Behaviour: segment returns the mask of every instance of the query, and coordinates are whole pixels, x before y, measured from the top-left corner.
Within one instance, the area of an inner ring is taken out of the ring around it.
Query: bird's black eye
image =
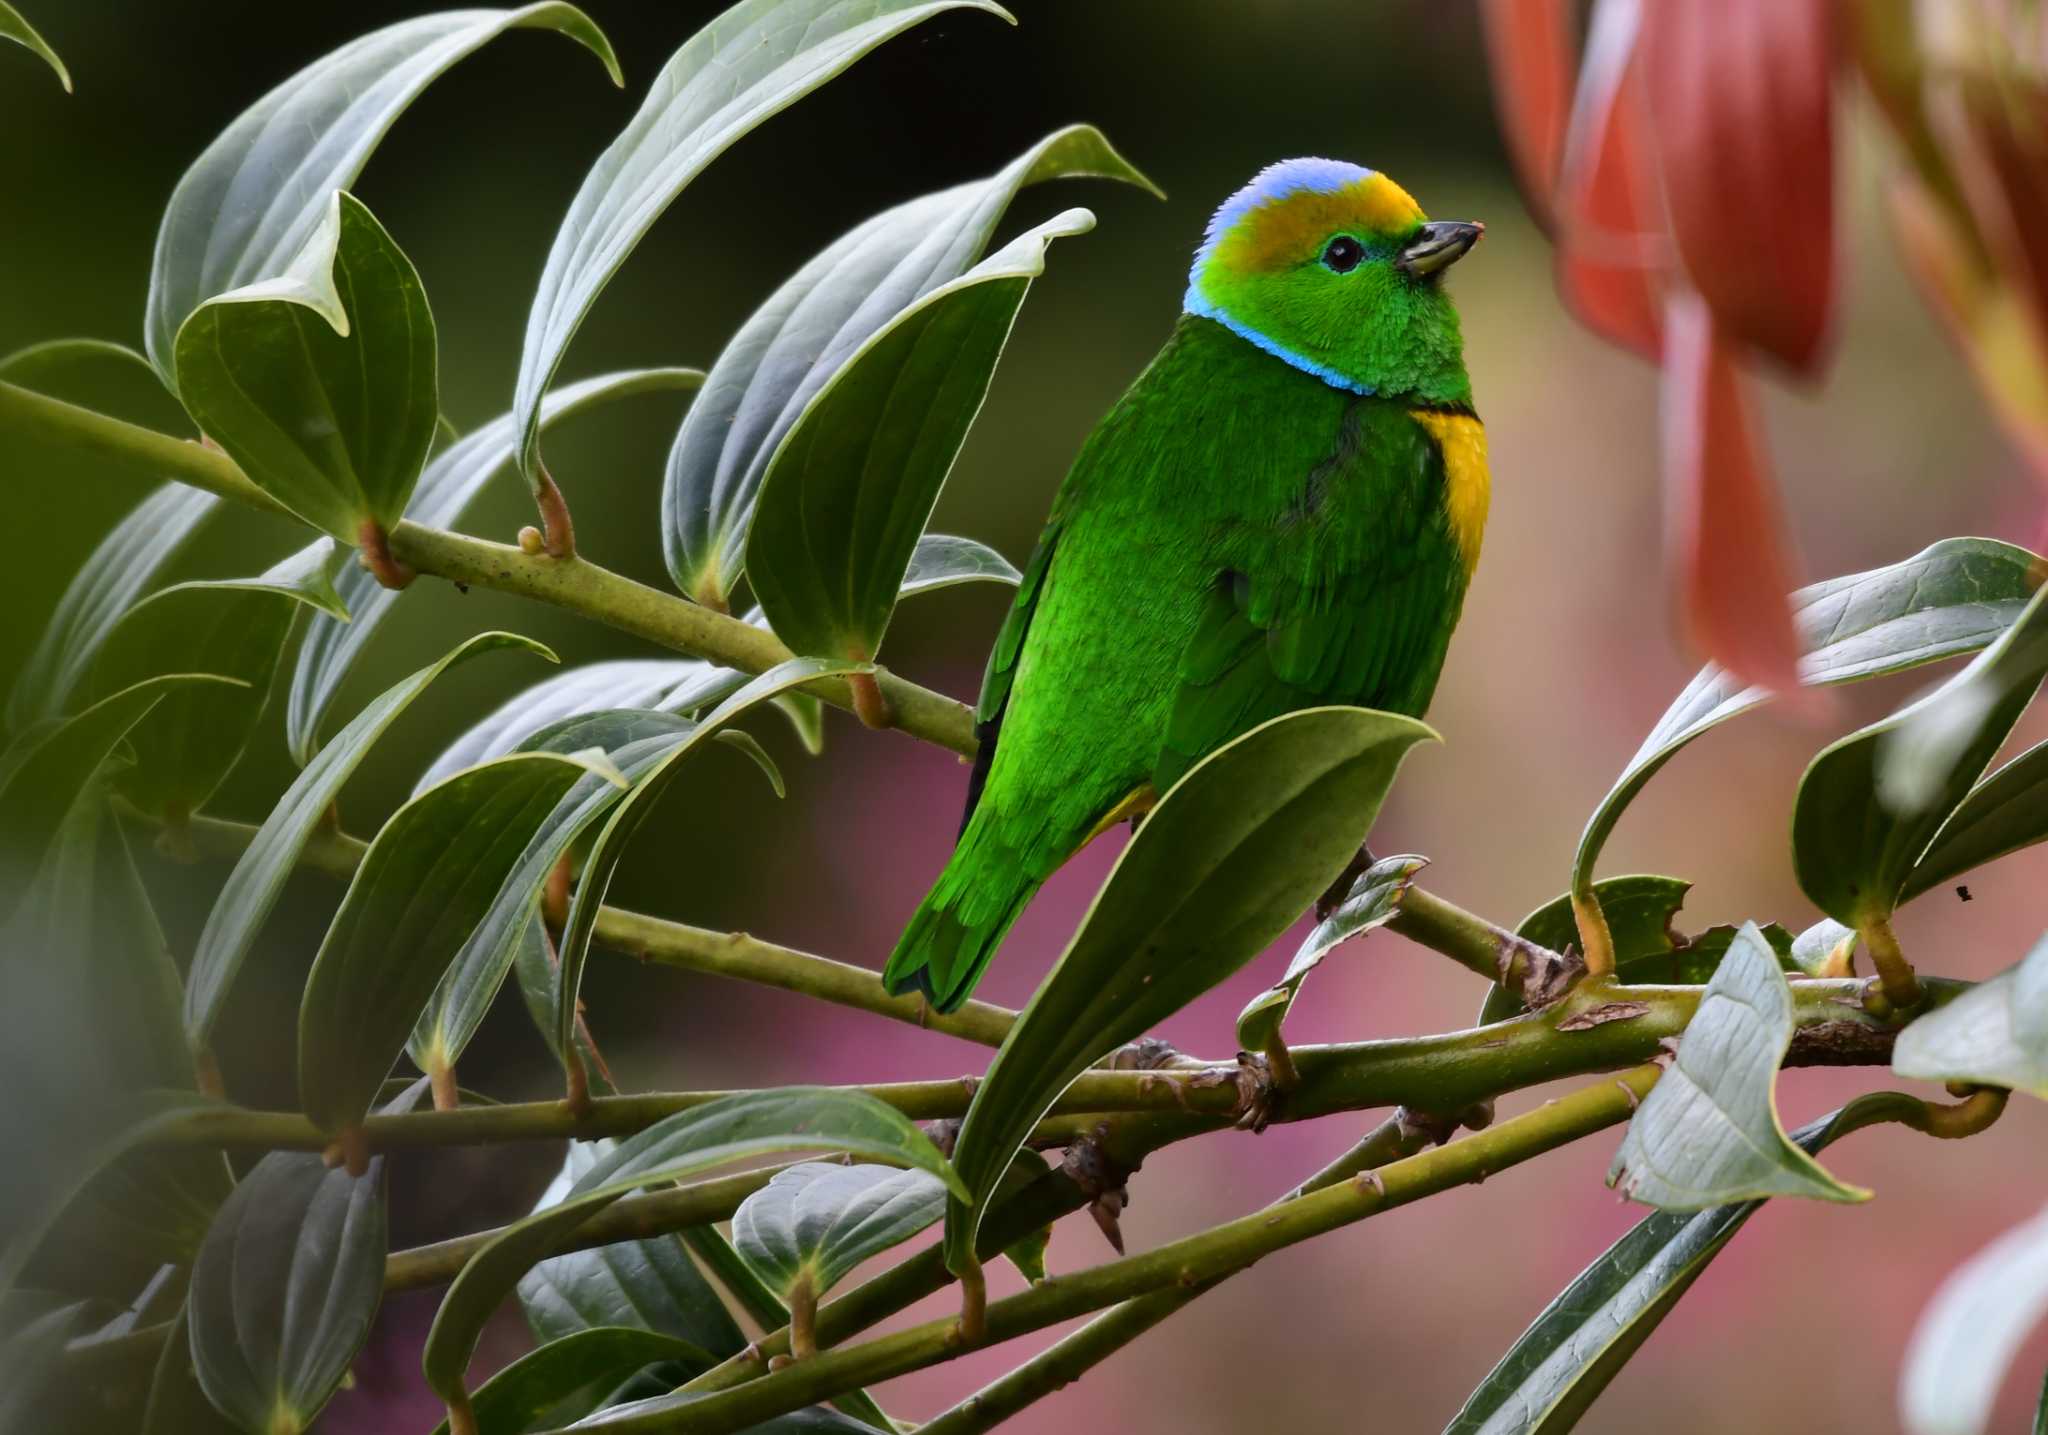
[[[1320,260],[1327,268],[1337,273],[1347,273],[1356,267],[1364,257],[1363,247],[1358,240],[1348,235],[1340,235],[1328,241]]]

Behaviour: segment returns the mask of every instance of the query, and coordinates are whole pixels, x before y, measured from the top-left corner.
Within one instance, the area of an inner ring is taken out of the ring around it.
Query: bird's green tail
[[[1043,883],[1018,851],[994,832],[994,822],[970,821],[947,865],[908,924],[884,970],[883,980],[892,995],[921,989],[938,1012],[953,1012],[968,999],[1015,919]]]

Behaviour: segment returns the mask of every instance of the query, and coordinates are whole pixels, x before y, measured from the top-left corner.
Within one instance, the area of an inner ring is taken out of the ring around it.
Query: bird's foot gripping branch
[[[1023,572],[980,543],[925,531],[1025,297],[1089,212],[1069,209],[991,248],[1025,189],[1077,177],[1153,186],[1090,126],[1056,130],[986,176],[891,208],[822,250],[767,301],[714,363],[555,380],[573,334],[658,213],[743,133],[909,27],[987,0],[745,0],[671,58],[569,207],[533,301],[508,412],[457,436],[442,418],[434,312],[399,243],[351,191],[370,152],[433,77],[512,26],[556,30],[620,75],[604,34],[571,5],[452,12],[401,22],[313,63],[256,103],[185,174],[163,219],[139,354],[101,341],[57,341],[0,360],[0,446],[19,485],[66,464],[153,485],[74,577],[8,704],[0,774],[0,923],[25,1171],[7,1184],[0,1337],[7,1400],[43,1428],[304,1431],[343,1383],[387,1291],[445,1288],[419,1357],[455,1435],[567,1427],[625,1431],[897,1430],[866,1387],[1085,1316],[1086,1322],[920,1428],[941,1435],[994,1428],[1268,1255],[1624,1125],[1611,1181],[1656,1212],[1586,1270],[1449,1419],[1452,1431],[1563,1429],[1763,1199],[1866,1200],[1817,1158],[1830,1141],[1880,1121],[1947,1138],[1983,1131],[2013,1093],[2048,1092],[2048,945],[1981,986],[1942,977],[1943,951],[1904,951],[1894,909],[2048,835],[2044,748],[1989,766],[2048,669],[2037,557],[1973,538],[1792,594],[1807,682],[1842,683],[1974,653],[1941,687],[1817,755],[1795,799],[1793,872],[1823,919],[1796,935],[1768,921],[1682,930],[1683,880],[1595,871],[1626,805],[1683,745],[1768,696],[1712,667],[1682,693],[1592,815],[1560,896],[1509,928],[1417,885],[1424,858],[1361,853],[1396,772],[1437,737],[1421,722],[1485,521],[1486,459],[1442,275],[1479,237],[1357,165],[1295,160],[1264,171],[1218,213],[1166,351],[1087,456]],[[968,828],[885,972],[612,904],[611,883],[650,813],[715,744],[789,784],[755,730],[772,708],[815,757],[827,705],[973,760]],[[919,1027],[994,1054],[917,1082],[685,1091],[619,1090],[582,1009],[583,974],[603,951]],[[517,634],[480,632],[346,711],[360,660],[395,608],[436,583],[508,593],[626,634],[649,651],[536,682],[417,768],[413,795],[375,822],[339,819],[350,778],[425,693],[468,681],[476,657],[556,658]],[[575,468],[543,457],[557,425],[634,395],[692,394],[655,496],[667,572],[650,582],[604,567],[571,536]],[[1367,1129],[1336,1161],[1275,1180],[1271,1205],[1134,1250],[1118,1218],[1165,1146],[1309,1120]],[[1384,927],[1470,972],[1475,1022],[1452,1032],[1317,1045],[1289,1040],[1317,970]],[[568,1141],[558,1180],[518,1219],[393,1252],[387,1172],[435,1148]],[[1021,1013],[970,996],[1034,883],[1107,822],[1143,815],[1078,931]],[[899,600],[971,580],[1018,589],[975,709],[874,662]],[[2023,1309],[2029,1261],[1990,1260],[1930,1317],[1906,1377],[1911,1418],[1983,1408],[1995,1368],[1957,1378],[1958,1310]],[[533,1024],[561,1098],[503,1103],[457,1079],[470,1041],[508,983]],[[1790,1134],[1777,1119],[1778,1072],[1799,1065],[1873,1067],[1956,1086],[1953,1105],[1880,1090]],[[1195,1058],[1148,1038],[1252,963],[1326,893],[1307,940]],[[270,984],[302,977],[292,1098],[250,1099],[270,1024],[230,999],[255,963]],[[104,364],[143,366],[191,422],[175,434],[71,401],[76,376]],[[237,822],[224,789],[277,688],[295,776]],[[178,551],[207,522],[290,551],[262,571],[168,583]],[[541,520],[508,545],[459,531],[485,484],[516,473]],[[318,949],[293,952],[273,917],[300,868],[331,877]],[[510,1297],[533,1327],[533,1351],[473,1381],[480,1333]],[[150,895],[166,855],[208,911],[173,952]],[[1048,1270],[1049,1228],[1086,1210],[1112,1249],[1096,1265]],[[957,1283],[962,1314],[881,1331],[917,1300]],[[1364,337],[1313,358],[1300,314]],[[1230,484],[1148,486],[1142,457]],[[1121,588],[1141,552],[1200,555]],[[1115,650],[1094,672],[1062,670],[1062,653]],[[56,60],[4,5],[0,29]]]

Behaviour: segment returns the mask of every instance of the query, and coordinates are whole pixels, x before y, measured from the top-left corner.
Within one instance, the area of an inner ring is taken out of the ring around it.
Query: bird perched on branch
[[[1260,723],[1299,708],[1342,703],[1420,716],[1429,704],[1480,548],[1490,491],[1483,429],[1473,410],[1457,314],[1441,280],[1482,234],[1478,223],[1429,221],[1409,194],[1382,173],[1311,157],[1271,165],[1217,209],[1193,261],[1182,314],[1162,351],[1090,436],[1062,486],[990,658],[977,712],[980,742],[956,850],[900,939],[883,975],[893,993],[921,989],[941,1012],[965,1002],[1018,913],[1055,870],[1102,829],[1143,812],[1201,757]]]

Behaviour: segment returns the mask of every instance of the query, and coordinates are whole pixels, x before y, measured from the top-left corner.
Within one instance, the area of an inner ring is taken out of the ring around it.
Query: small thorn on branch
[[[381,586],[396,591],[404,590],[418,577],[416,571],[396,558],[390,548],[388,534],[374,519],[364,519],[357,531],[358,563],[374,577]]]

